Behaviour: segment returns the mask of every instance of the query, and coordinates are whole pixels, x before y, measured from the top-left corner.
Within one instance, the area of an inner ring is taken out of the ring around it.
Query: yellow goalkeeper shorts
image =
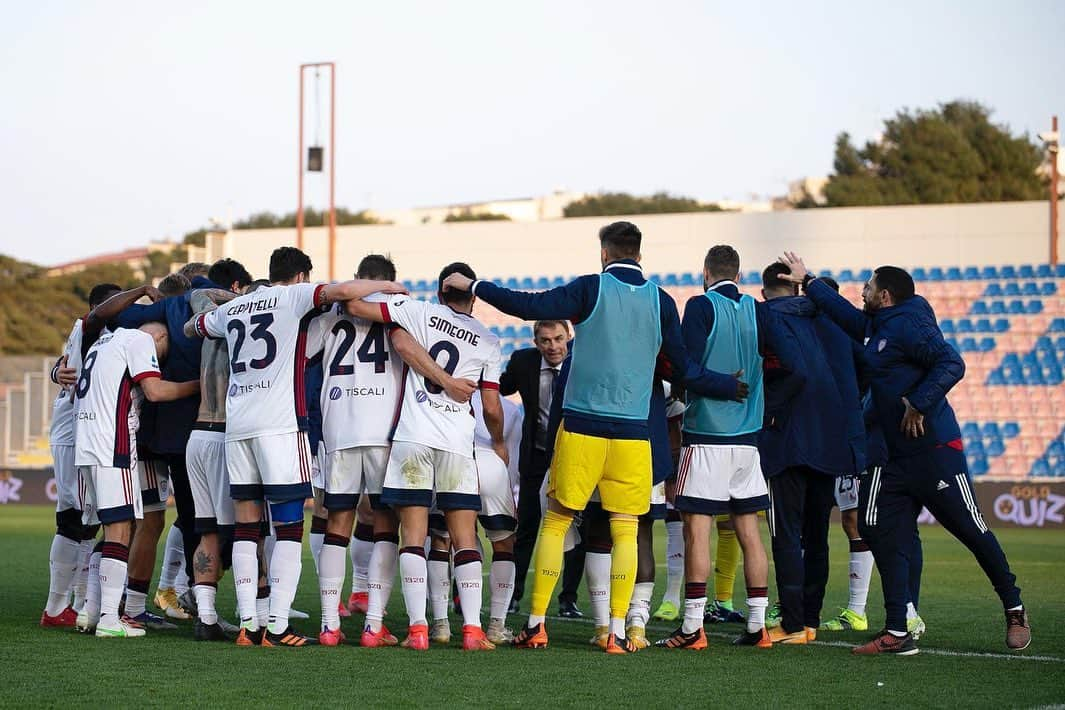
[[[642,516],[649,511],[652,486],[652,464],[649,440],[615,439],[567,432],[563,423],[558,432],[549,477],[548,494],[564,506],[573,510],[583,510],[597,486],[603,508],[609,512]]]

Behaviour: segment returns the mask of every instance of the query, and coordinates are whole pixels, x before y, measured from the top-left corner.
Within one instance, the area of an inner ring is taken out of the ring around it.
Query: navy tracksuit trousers
[[[982,516],[969,480],[964,452],[947,446],[941,446],[926,453],[893,460],[863,476],[859,488],[859,531],[870,547],[881,575],[886,611],[886,629],[894,631],[906,631],[906,603],[911,595],[910,568],[917,518],[922,506],[927,507],[940,524],[971,551],[989,579],[1006,609],[1021,605],[1020,592],[1001,547]]]

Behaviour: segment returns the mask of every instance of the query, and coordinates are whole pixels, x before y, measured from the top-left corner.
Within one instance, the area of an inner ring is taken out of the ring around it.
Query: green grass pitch
[[[762,650],[730,647],[729,640],[739,629],[711,627],[711,648],[703,653],[649,649],[629,657],[611,657],[587,645],[591,623],[549,619],[550,648],[536,651],[502,648],[492,653],[466,654],[456,644],[419,654],[398,648],[245,649],[226,644],[193,642],[190,624],[175,632],[151,632],[145,639],[105,640],[36,626],[47,591],[47,556],[53,529],[53,513],[44,507],[4,507],[0,516],[0,707],[72,706],[333,707],[366,705],[400,707],[510,706],[739,707],[1036,707],[1065,702],[1065,537],[1060,532],[1009,530],[997,531],[1021,584],[1035,635],[1029,650],[1012,655],[1004,647],[1004,625],[1000,604],[968,551],[939,529],[924,529],[925,565],[921,613],[930,627],[917,657],[854,658],[846,646],[867,638],[867,633],[821,634],[816,645]],[[846,601],[847,553],[842,531],[832,531],[832,571],[825,612],[829,614]],[[313,613],[301,630],[312,632],[318,620],[318,600],[313,565],[307,551],[296,607]],[[397,582],[387,621],[402,638],[405,616]],[[228,575],[220,586],[218,609],[232,619],[235,602]],[[884,621],[879,586],[875,581],[870,594],[870,623],[876,627]],[[659,593],[664,582],[664,528],[656,529]],[[358,640],[360,616],[343,622],[348,638]],[[648,634],[656,639],[671,631],[671,625],[653,622]],[[458,633],[461,621],[452,617],[452,629]]]

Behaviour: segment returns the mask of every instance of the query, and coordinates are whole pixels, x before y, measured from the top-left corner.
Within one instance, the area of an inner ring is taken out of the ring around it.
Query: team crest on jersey
[[[882,352],[885,348],[887,344],[887,340],[885,339],[880,339],[877,345],[877,348],[878,352]]]
[[[236,384],[232,384],[229,389],[229,396],[231,397],[235,396],[238,390],[238,386]]]
[[[339,387],[333,387],[329,392],[329,399],[332,401],[336,401],[341,397],[342,391]]]
[[[427,393],[423,390],[418,390],[415,394],[416,400],[420,403],[424,403],[427,401],[428,397]]]

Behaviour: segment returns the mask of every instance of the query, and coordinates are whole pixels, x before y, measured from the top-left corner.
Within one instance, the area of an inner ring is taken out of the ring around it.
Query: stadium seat
[[[993,282],[988,284],[985,290],[983,295],[989,297],[999,297],[1003,295],[1003,289],[1001,285],[997,282]]]
[[[523,290],[531,290],[535,287],[535,283],[532,278],[528,277],[521,278],[521,283],[520,288]]]
[[[535,283],[535,290],[546,290],[550,288],[550,281],[545,277],[539,277]]]
[[[675,287],[679,285],[677,275],[673,273],[669,273],[664,276],[661,285],[669,287]]]
[[[679,286],[693,286],[698,285],[690,271],[682,274],[679,280]]]
[[[983,318],[978,320],[974,324],[974,332],[985,333],[989,333],[994,332],[990,319]]]
[[[1054,269],[1054,277],[1059,278],[1065,278],[1065,263],[1058,263]]]
[[[508,289],[515,290],[520,289],[520,282],[517,278],[513,277],[506,278],[505,287]]]
[[[960,267],[949,267],[946,272],[945,276],[946,280],[953,281],[958,281],[963,280],[963,276]]]
[[[836,279],[838,283],[842,283],[851,282],[855,280],[854,274],[851,269],[842,269]]]
[[[742,276],[744,284],[753,285],[761,285],[761,273],[757,271],[750,271]]]
[[[993,266],[984,266],[981,271],[981,278],[985,280],[993,280],[999,278],[999,273],[997,268]]]
[[[978,345],[978,350],[981,352],[990,352],[994,350],[996,344],[994,338],[990,337],[984,337],[979,340]]]
[[[1044,305],[1042,300],[1029,300],[1024,306],[1024,313],[1031,315],[1042,313]]]
[[[1039,295],[1047,296],[1051,295],[1055,295],[1057,292],[1057,285],[1053,282],[1048,281],[1041,284],[1039,288]]]
[[[1003,295],[1011,297],[1021,296],[1021,289],[1018,283],[1014,281],[1010,281],[1012,282],[1007,282],[1003,288]]]
[[[1065,318],[1060,318],[1054,318],[1051,324],[1049,330],[1051,332],[1065,332]]]
[[[928,280],[936,282],[945,280],[945,276],[942,267],[931,267],[928,272]]]
[[[1018,423],[1014,421],[1006,421],[1002,427],[1002,435],[1006,438],[1014,438],[1020,434],[1020,427]]]
[[[1053,272],[1049,264],[1038,264],[1036,271],[1036,276],[1039,278],[1053,278]]]
[[[873,273],[871,269],[865,268],[860,271],[857,278],[858,281],[863,284],[868,282],[872,276]]]
[[[1004,318],[999,318],[994,321],[993,328],[993,332],[998,333],[1004,333],[1009,331],[1009,320]]]
[[[981,279],[979,268],[975,266],[967,266],[964,270],[963,278],[968,281],[977,280]]]
[[[976,315],[986,315],[990,312],[987,304],[988,303],[982,300],[973,301],[970,311],[971,314]],[[1001,303],[996,301],[993,303]]]
[[[945,319],[940,322],[940,328],[943,334],[952,334],[956,332],[955,324],[953,320],[949,319]]]
[[[996,315],[1006,315],[1008,312],[1005,302],[1000,300],[991,301],[989,313]],[[1021,310],[1023,312],[1023,302]]]
[[[915,267],[911,273],[911,277],[916,281],[924,281],[928,280],[928,275],[926,270],[922,267]]]
[[[1045,459],[1040,458],[1033,462],[1030,472],[1030,476],[1042,477],[1050,476],[1050,469]]]
[[[1003,279],[1017,279],[1017,272],[1014,266],[1010,265],[1002,267],[999,271],[999,276]]]
[[[957,321],[955,328],[957,333],[972,333],[974,329],[973,324],[971,320],[967,318],[962,318]]]
[[[658,284],[662,283],[662,275],[658,273],[654,273],[647,277],[649,281]]]
[[[1023,279],[1028,279],[1035,278],[1036,274],[1034,266],[1030,265],[1023,265],[1019,267],[1018,276]]]

